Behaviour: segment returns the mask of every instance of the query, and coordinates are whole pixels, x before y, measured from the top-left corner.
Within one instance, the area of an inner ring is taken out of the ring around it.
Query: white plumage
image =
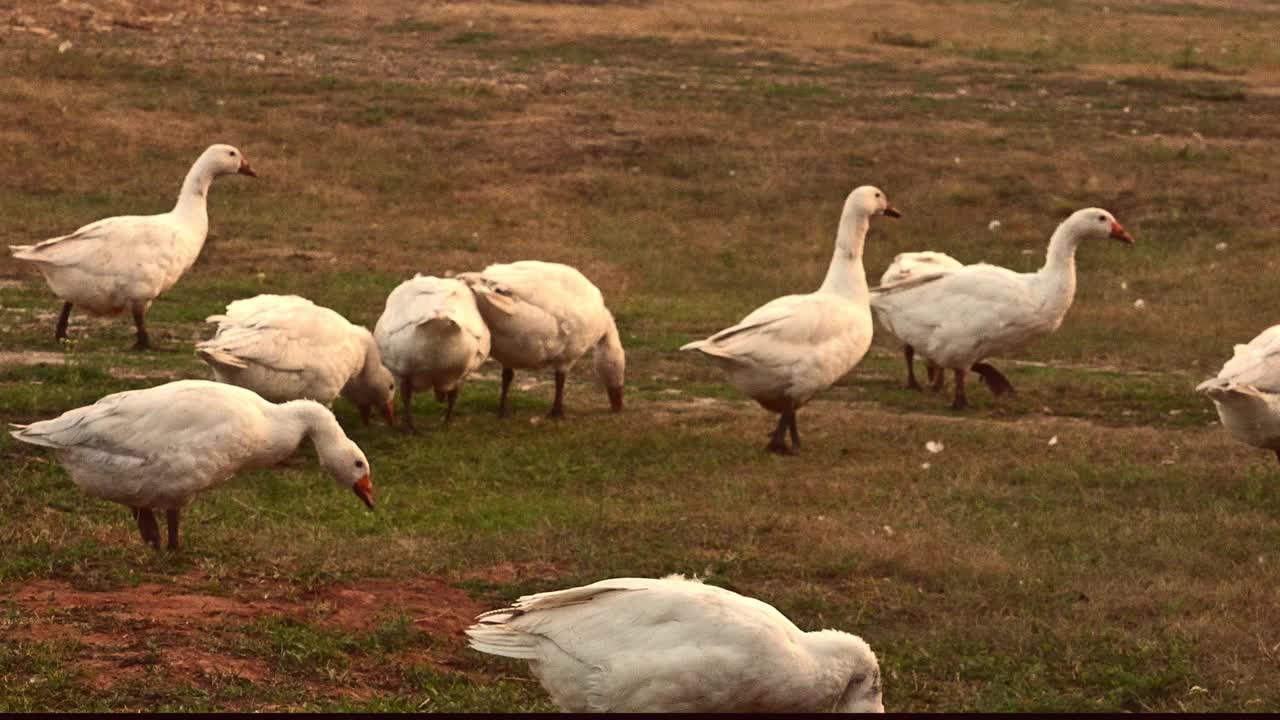
[[[1236,439],[1253,446],[1273,450],[1280,460],[1280,324],[1265,330],[1246,345],[1235,344],[1233,357],[1227,361],[1217,376],[1200,384],[1196,389],[1206,394],[1214,403],[1223,425]]]
[[[963,267],[963,264],[944,253],[934,251],[899,253],[881,276],[880,285],[886,285],[929,274],[943,273]],[[905,362],[907,370],[907,387],[913,389],[921,389],[914,375],[914,347],[902,341]],[[940,390],[945,376],[935,364],[928,362],[928,376],[935,389]],[[892,330],[881,321],[881,326],[892,336]]]
[[[702,340],[686,344],[680,350],[697,350],[712,359],[727,373],[729,382],[767,409],[780,414],[779,423],[767,447],[771,452],[794,453],[800,445],[794,413],[818,393],[828,388],[859,364],[871,344],[873,330],[866,277],[862,259],[864,243],[872,215],[900,216],[880,190],[871,186],[862,186],[852,191],[845,201],[838,230],[835,251],[822,286],[813,294],[784,296],[761,306],[735,325]],[[789,449],[784,439],[789,429],[792,443]]]
[[[865,640],[837,630],[803,632],[769,604],[674,574],[662,579],[624,578],[606,580],[582,587],[521,597],[512,607],[483,614],[467,632],[472,647],[481,652],[529,661],[530,669],[562,711],[575,712],[883,712],[878,661]]]
[[[503,382],[499,413],[507,415],[509,387],[516,369],[534,370],[549,367],[555,371],[555,396],[550,417],[563,417],[563,387],[568,372],[587,351],[592,349],[595,370],[608,395],[613,412],[622,410],[625,356],[613,316],[606,307],[600,290],[576,269],[562,264],[537,261],[520,261],[515,263],[490,265],[482,272],[462,273],[457,278],[467,283],[475,294],[478,307],[491,333],[491,356],[503,366]]]
[[[1134,241],[1109,212],[1095,207],[1075,212],[1058,226],[1050,240],[1045,265],[1036,273],[1021,273],[988,264],[969,265],[954,270],[915,277],[873,289],[871,302],[880,321],[890,332],[934,363],[955,370],[956,392],[953,408],[962,410],[967,404],[964,389],[965,372],[972,369],[985,375],[987,366],[974,366],[982,360],[1014,350],[1059,328],[1073,300],[1076,283],[1074,254],[1079,243],[1084,239],[1110,237],[1130,244]]]
[[[372,407],[379,407],[389,422],[393,422],[394,382],[391,372],[383,366],[380,351],[369,330],[351,323],[340,314],[301,297],[265,294],[230,302],[224,314],[207,317],[206,322],[218,324],[214,338],[196,344],[196,354],[211,367],[218,381],[251,389],[269,401],[280,402],[297,399],[311,399],[329,405],[340,394],[357,406],[366,424]]]
[[[490,332],[479,312],[474,295],[461,280],[423,276],[419,274],[396,287],[387,298],[384,311],[374,328],[374,336],[382,355],[383,362],[393,374],[401,390],[405,428],[413,430],[412,395],[415,388],[432,388],[438,400],[447,401],[446,424],[450,421],[460,388],[466,377],[488,358],[491,343]]]
[[[182,380],[147,389],[111,394],[88,406],[73,409],[53,419],[15,427],[13,438],[52,449],[77,486],[95,496],[131,507],[144,541],[159,547],[159,533],[152,509],[167,510],[169,548],[177,549],[179,512],[198,494],[225,482],[242,469],[273,466],[290,456],[305,437],[312,440],[322,465],[341,487],[351,488],[370,508],[373,504],[368,462],[361,450],[345,435],[331,413],[315,401],[303,400],[275,405],[246,389],[202,380]]]
[[[175,209],[158,215],[110,217],[84,226],[70,234],[31,245],[9,246],[15,258],[33,263],[42,273],[53,292],[65,301],[54,336],[60,340],[66,337],[66,327],[73,305],[97,315],[115,315],[128,308],[136,324],[138,348],[151,347],[145,324],[145,313],[153,301],[170,287],[193,265],[203,246],[208,231],[207,194],[214,179],[229,173],[257,176],[239,150],[229,145],[212,145],[202,153],[186,174]]]

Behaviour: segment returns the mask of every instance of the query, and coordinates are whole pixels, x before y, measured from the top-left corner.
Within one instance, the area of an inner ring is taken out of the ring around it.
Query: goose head
[[[838,693],[831,712],[842,713],[884,713],[878,660],[868,644],[859,636],[836,630],[823,630],[804,634],[804,644],[824,668],[825,673]]]
[[[318,442],[316,446],[318,458],[322,466],[334,479],[338,486],[350,488],[370,509],[374,508],[373,491],[368,460],[358,446],[348,438],[343,435],[328,442]]]
[[[854,189],[847,198],[845,205],[845,215],[854,212],[867,216],[883,215],[894,218],[901,218],[901,213],[890,204],[885,193],[875,186],[865,185]]]
[[[395,380],[391,372],[378,361],[369,363],[342,388],[341,395],[358,408],[363,423],[368,426],[373,408],[377,408],[390,425],[394,425],[394,402]]]
[[[1060,227],[1070,235],[1080,239],[1114,239],[1129,245],[1135,243],[1134,239],[1114,217],[1109,211],[1094,207],[1078,210],[1066,219]]]
[[[257,173],[252,168],[242,152],[233,146],[225,144],[215,144],[206,149],[197,163],[201,165],[209,174],[215,177],[230,174],[241,174],[252,177],[257,177]]]

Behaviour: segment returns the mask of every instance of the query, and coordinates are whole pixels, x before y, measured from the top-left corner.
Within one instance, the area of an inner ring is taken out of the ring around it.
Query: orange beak
[[[257,178],[257,173],[251,167],[246,159],[242,157],[238,171],[238,173],[244,175]]]
[[[885,216],[893,218],[901,218],[901,212],[889,204],[885,209],[883,213]]]
[[[373,494],[373,489],[369,474],[365,474],[362,478],[357,481],[352,487],[353,491],[370,509],[374,509]]]
[[[1118,222],[1112,221],[1109,237],[1123,242],[1132,245],[1135,241],[1123,227]]]
[[[383,414],[389,425],[394,426],[395,422],[395,413],[394,409],[395,403],[394,397],[388,399],[383,409]]]

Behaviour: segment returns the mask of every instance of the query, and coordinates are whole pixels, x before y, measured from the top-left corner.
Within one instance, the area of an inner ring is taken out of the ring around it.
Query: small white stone
[[[1133,303],[1134,308],[1140,310],[1145,308],[1146,304],[1143,299],[1138,299]]]
[[[736,175],[736,171],[731,169],[731,170],[728,171],[728,175],[731,176],[731,177]]]
[[[1052,447],[1057,445],[1059,441],[1059,437],[1057,435],[1053,435],[1049,440],[1047,444]]]
[[[1228,244],[1225,242],[1218,242],[1215,246],[1215,250],[1224,251],[1228,248]]]
[[[252,52],[246,54],[246,59],[252,62],[260,63],[265,62],[266,58],[265,54],[261,53]]]
[[[1121,290],[1127,290],[1128,286],[1127,281],[1121,281],[1120,286]]]
[[[1001,221],[997,220],[991,220],[988,224],[988,230],[993,232],[998,230],[1002,225]]]
[[[932,440],[925,443],[925,448],[929,453],[934,454],[942,452],[945,448],[944,444],[939,441],[934,441]]]
[[[957,156],[953,158],[954,164],[959,165],[962,163],[961,158]]]
[[[956,94],[960,96],[967,96],[969,91],[965,88],[960,88],[956,90]]]
[[[930,469],[931,465],[929,462],[924,462],[920,464],[921,469],[926,470]]]
[[[1122,112],[1127,114],[1131,112],[1131,107],[1129,106],[1124,106],[1122,110]]]
[[[884,525],[882,528],[886,535],[892,537],[895,533],[894,529],[888,525]]]
[[[59,44],[57,50],[59,54],[63,54],[72,48],[73,44],[71,41],[67,40]]]

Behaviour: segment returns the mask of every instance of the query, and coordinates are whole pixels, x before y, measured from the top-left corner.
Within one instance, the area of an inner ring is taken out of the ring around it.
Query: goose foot
[[[903,351],[907,372],[907,379],[906,388],[912,390],[923,391],[915,376],[914,371],[914,348],[909,344],[903,346]]]
[[[555,373],[555,392],[553,404],[547,416],[549,418],[558,420],[563,419],[565,415],[563,406],[564,388],[566,374],[558,369]]]
[[[514,370],[504,367],[502,373],[502,380],[500,400],[497,414],[499,418],[506,418],[510,416],[511,412],[509,406],[509,389],[514,377]]]
[[[160,550],[160,540],[158,524],[150,508],[135,507],[131,509],[137,522],[142,540],[146,543],[151,545],[156,550]]]
[[[980,362],[973,365],[971,369],[975,372],[979,374],[980,379],[984,382],[994,395],[999,396],[1007,394],[1015,394],[1015,390],[1004,374],[989,364]]]
[[[778,425],[770,435],[770,440],[764,449],[768,452],[776,454],[792,456],[798,454],[799,444],[799,437],[798,432],[795,428],[795,417],[794,410],[789,409],[780,414]],[[793,441],[792,447],[787,445],[786,439],[789,431]]]
[[[69,321],[69,317],[72,309],[72,303],[65,302],[56,325],[55,332],[55,340],[62,341],[67,339],[67,329]]]

